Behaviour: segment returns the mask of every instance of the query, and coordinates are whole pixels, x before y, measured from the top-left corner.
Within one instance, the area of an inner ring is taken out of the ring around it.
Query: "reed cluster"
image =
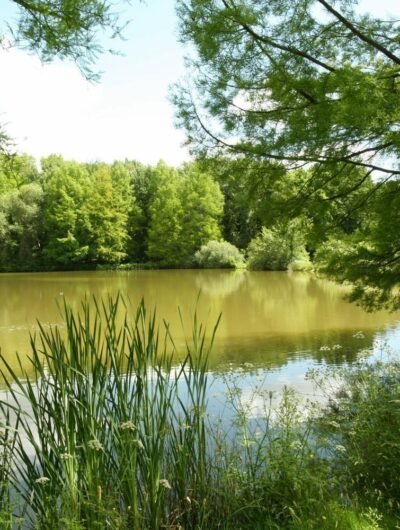
[[[207,377],[207,355],[204,330],[194,321],[192,345],[179,364],[173,365],[174,346],[167,325],[162,337],[156,327],[154,314],[148,315],[142,302],[131,324],[126,314],[121,318],[122,300],[109,300],[107,304],[95,302],[94,310],[85,302],[80,312],[74,313],[66,304],[64,308],[66,330],[41,328],[38,339],[32,339],[31,375],[24,378],[17,377],[3,357],[3,377],[8,391],[1,404],[4,432],[1,472],[1,507],[4,514],[12,503],[22,507],[17,515],[32,527],[53,530],[57,528],[90,529],[110,528],[157,529],[164,525],[174,526],[190,524],[200,525],[204,516],[208,485],[206,459],[205,404]]]

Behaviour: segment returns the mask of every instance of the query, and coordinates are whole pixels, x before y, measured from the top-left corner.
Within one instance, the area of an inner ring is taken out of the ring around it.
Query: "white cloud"
[[[98,159],[108,161],[126,158],[136,159],[151,164],[163,157],[170,164],[177,164],[188,157],[186,151],[180,147],[184,135],[173,128],[173,112],[166,98],[166,89],[150,95],[146,87],[146,80],[135,80],[127,79],[127,83],[112,83],[112,74],[108,75],[104,82],[93,86],[85,80],[74,65],[58,62],[44,66],[37,58],[15,48],[8,51],[0,50],[0,69],[3,81],[0,85],[0,121],[7,124],[7,131],[15,140],[19,151],[28,153],[38,158],[53,153],[59,153],[65,157],[83,161]]]

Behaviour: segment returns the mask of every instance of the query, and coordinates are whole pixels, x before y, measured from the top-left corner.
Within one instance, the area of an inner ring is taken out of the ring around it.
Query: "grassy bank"
[[[192,338],[179,364],[173,364],[173,340],[166,325],[161,333],[155,327],[155,318],[140,304],[134,322],[119,318],[126,312],[121,300],[110,300],[91,313],[84,303],[79,314],[65,307],[66,334],[62,336],[58,328],[42,329],[32,345],[33,376],[20,380],[2,357],[2,373],[8,392],[1,403],[2,428],[0,474],[0,528],[16,528],[93,530],[223,529],[363,529],[396,528],[400,494],[397,477],[400,471],[400,380],[398,363],[360,365],[337,374],[336,392],[323,408],[298,402],[293,392],[285,389],[277,405],[269,392],[262,390],[252,397],[257,400],[259,412],[256,417],[233,379],[226,378],[226,409],[219,419],[209,414],[207,404],[210,394],[207,360],[212,343],[206,343],[204,330],[194,318]],[[322,387],[333,378],[324,376]]]

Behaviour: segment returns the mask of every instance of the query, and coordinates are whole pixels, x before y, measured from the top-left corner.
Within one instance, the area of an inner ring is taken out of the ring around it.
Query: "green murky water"
[[[198,318],[211,330],[221,312],[222,316],[211,360],[211,368],[219,371],[228,365],[235,366],[250,363],[274,369],[282,381],[291,383],[304,374],[306,369],[316,364],[352,362],[363,348],[372,348],[377,352],[386,341],[393,347],[400,345],[400,315],[383,312],[368,314],[358,307],[343,300],[344,288],[335,284],[304,273],[291,274],[270,272],[174,270],[167,271],[93,272],[8,274],[0,274],[0,346],[11,365],[17,368],[15,353],[29,354],[29,335],[37,331],[37,318],[47,326],[62,325],[59,305],[64,299],[77,308],[84,297],[104,297],[121,293],[134,307],[143,296],[148,308],[156,307],[159,320],[164,319],[170,323],[173,336],[179,343],[190,330],[190,320],[196,306]],[[182,330],[178,307],[186,319]]]

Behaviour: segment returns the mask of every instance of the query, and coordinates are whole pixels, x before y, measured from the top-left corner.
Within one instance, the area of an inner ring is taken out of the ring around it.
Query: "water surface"
[[[74,307],[78,307],[84,297],[104,297],[121,293],[134,308],[143,297],[149,309],[156,307],[160,323],[164,319],[170,323],[172,333],[177,342],[182,342],[185,334],[189,334],[191,318],[196,307],[198,318],[211,330],[221,312],[222,316],[211,360],[211,368],[217,372],[233,367],[253,365],[275,371],[274,384],[291,383],[300,388],[304,384],[304,373],[310,367],[324,363],[344,364],[353,362],[362,349],[371,348],[378,352],[386,340],[394,347],[400,346],[400,315],[383,312],[370,314],[343,299],[345,292],[343,287],[309,274],[297,273],[197,270],[175,270],[171,271],[85,272],[0,274],[0,346],[10,364],[18,370],[15,353],[19,351],[24,356],[30,352],[29,335],[38,331],[37,319],[46,326],[63,325],[59,306],[65,299]],[[178,307],[184,316],[185,324],[183,330]]]

